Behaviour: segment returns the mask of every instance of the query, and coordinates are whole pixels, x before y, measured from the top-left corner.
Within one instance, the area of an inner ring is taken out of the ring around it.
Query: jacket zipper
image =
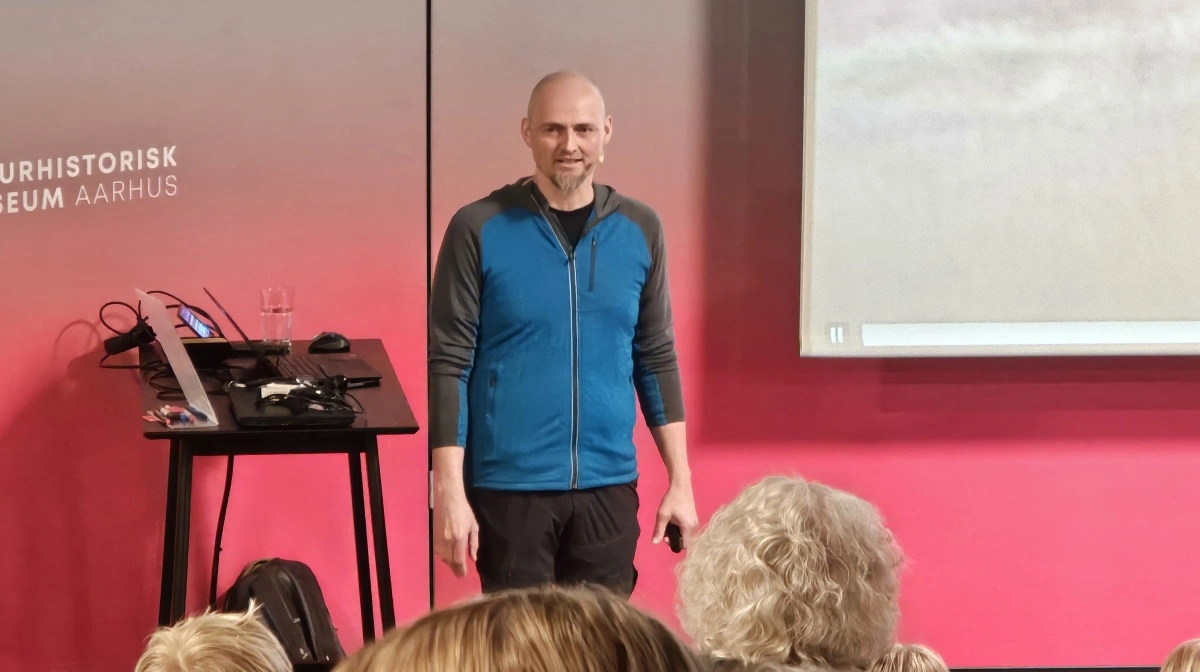
[[[597,253],[597,239],[594,235],[591,241],[591,262],[590,269],[589,292],[594,292],[595,290],[596,269]]]
[[[571,468],[570,489],[576,489],[578,485],[579,470],[578,458],[579,406],[578,335],[578,315],[577,302],[578,298],[577,279],[574,249],[568,254],[559,236],[535,199],[533,199],[535,204],[568,262],[568,275],[570,291],[571,333],[572,412],[571,419]]]
[[[578,333],[578,295],[576,269],[574,249],[568,256],[568,262],[570,278],[571,303],[572,389],[571,468],[571,477],[570,488],[575,490],[578,486],[579,469],[578,460],[579,408]]]

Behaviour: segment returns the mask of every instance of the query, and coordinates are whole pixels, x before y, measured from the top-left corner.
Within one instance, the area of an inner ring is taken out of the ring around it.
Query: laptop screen
[[[217,426],[219,423],[206,391],[176,330],[175,325],[163,303],[153,296],[141,290],[135,290],[141,304],[147,310],[148,320],[188,403],[208,416],[206,420],[195,419],[194,427]]]

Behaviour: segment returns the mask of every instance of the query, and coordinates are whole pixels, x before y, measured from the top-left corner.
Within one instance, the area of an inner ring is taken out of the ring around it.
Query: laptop
[[[302,401],[298,400],[294,403],[263,403],[259,387],[228,387],[228,394],[232,411],[238,425],[243,427],[258,428],[272,428],[289,427],[304,428],[343,427],[353,424],[357,418],[356,412],[348,409],[328,408],[318,411],[306,408]]]
[[[210,291],[204,287],[205,292],[230,323],[253,354],[262,372],[271,377],[290,379],[308,376],[318,380],[332,378],[339,375],[346,377],[347,390],[380,385],[382,375],[379,371],[356,355],[349,353],[314,354],[300,353],[289,353],[277,356],[273,362],[267,355],[265,349],[255,344]]]

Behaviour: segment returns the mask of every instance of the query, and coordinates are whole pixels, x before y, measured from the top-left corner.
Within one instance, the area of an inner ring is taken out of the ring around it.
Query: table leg
[[[190,527],[190,510],[192,481],[193,453],[186,440],[181,439],[176,442],[178,446],[178,462],[175,511],[175,537],[173,561],[171,624],[178,622],[184,615],[186,607],[187,573],[189,561]]]
[[[171,620],[173,595],[174,557],[177,532],[176,525],[176,513],[179,464],[179,441],[173,438],[170,443],[165,514],[163,551],[158,622],[159,627],[173,625]]]
[[[348,454],[349,462],[353,517],[361,613],[364,642],[369,642],[375,639],[371,582],[365,513],[362,472],[361,453],[357,450],[351,450]]]
[[[372,526],[381,615],[381,625],[384,633],[395,627],[395,618],[390,571],[390,563],[388,547],[377,441],[376,437],[372,436],[366,440],[365,448],[368,478],[368,491],[370,499]]]

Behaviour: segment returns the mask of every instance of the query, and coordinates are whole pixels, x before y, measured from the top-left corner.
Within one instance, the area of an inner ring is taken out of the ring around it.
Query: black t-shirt
[[[551,209],[558,220],[568,241],[573,248],[577,246],[587,222],[592,212],[594,203],[590,203],[586,206],[577,210],[565,211]]]

